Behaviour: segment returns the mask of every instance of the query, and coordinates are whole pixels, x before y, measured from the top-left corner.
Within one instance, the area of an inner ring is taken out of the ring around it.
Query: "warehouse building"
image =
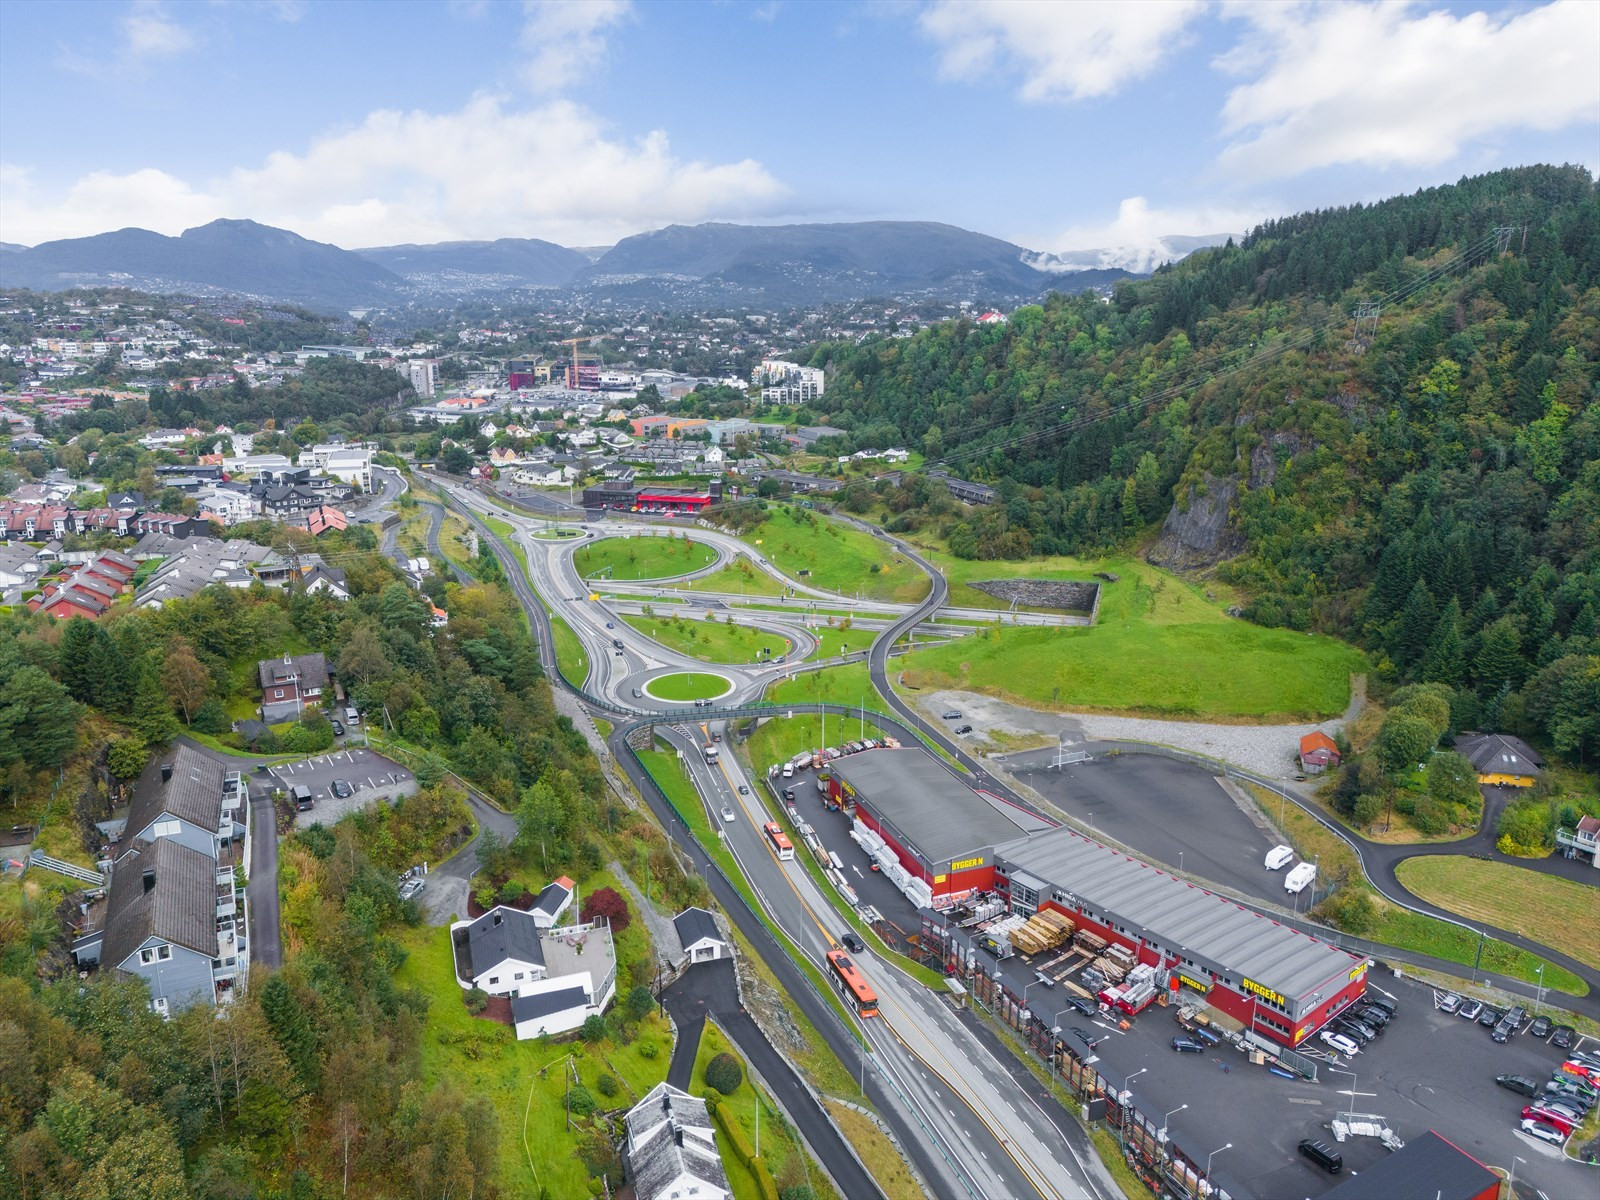
[[[1184,989],[1262,1035],[1285,1045],[1297,1046],[1364,991],[1369,962],[995,797],[973,791],[934,757],[920,749],[878,749],[836,760],[825,767],[830,797],[885,840],[908,873],[928,883],[936,911],[978,893],[995,893],[1015,915],[1052,909],[1070,918],[1077,927],[1128,947],[1139,961],[1155,967],[1173,994]],[[936,943],[945,936],[936,912],[924,920],[924,933]]]
[[[722,501],[722,483],[713,479],[703,488],[677,488],[647,484],[639,485],[617,481],[608,481],[583,489],[582,506],[590,511],[607,509],[663,515],[692,515]]]

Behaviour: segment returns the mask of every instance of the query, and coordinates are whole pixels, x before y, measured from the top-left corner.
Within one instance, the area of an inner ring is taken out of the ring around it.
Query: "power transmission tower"
[[[1355,322],[1353,336],[1348,344],[1351,349],[1362,352],[1369,346],[1377,331],[1381,307],[1381,301],[1358,301],[1355,312]]]
[[[1499,226],[1494,228],[1494,234],[1496,238],[1496,255],[1504,254],[1508,251],[1512,238],[1519,228],[1515,226]]]

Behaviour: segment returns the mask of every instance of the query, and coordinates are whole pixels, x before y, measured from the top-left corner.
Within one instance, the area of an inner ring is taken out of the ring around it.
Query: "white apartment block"
[[[761,387],[763,402],[791,405],[798,405],[823,396],[825,388],[825,378],[822,369],[805,367],[780,359],[769,359],[762,362],[752,375],[752,384]]]
[[[397,362],[394,369],[409,383],[417,395],[423,397],[435,396],[438,378],[438,365],[435,360],[421,359]]]
[[[348,483],[359,485],[364,492],[371,490],[371,450],[365,447],[340,445],[318,444],[302,454],[299,466],[309,466],[316,472],[338,478]]]

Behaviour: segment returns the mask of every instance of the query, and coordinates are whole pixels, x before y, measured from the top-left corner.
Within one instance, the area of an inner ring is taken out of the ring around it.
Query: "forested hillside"
[[[1112,303],[1077,296],[1019,309],[1004,327],[955,322],[901,341],[821,346],[812,360],[831,369],[828,392],[811,410],[844,432],[817,445],[822,454],[907,443],[955,474],[999,483],[1001,503],[964,513],[921,478],[889,500],[893,528],[932,530],[963,558],[1099,552],[1164,525],[1151,557],[1189,567],[1210,567],[1251,596],[1245,615],[1264,624],[1334,633],[1362,643],[1391,678],[1445,683],[1455,690],[1455,727],[1497,723],[1525,729],[1571,757],[1600,751],[1600,414],[1593,371],[1600,352],[1600,206],[1592,178],[1579,167],[1534,167],[1500,172],[1377,204],[1306,214],[1262,225],[1241,243],[1201,252],[1147,280],[1122,285]],[[1378,299],[1378,318],[1357,328],[1358,305]]]

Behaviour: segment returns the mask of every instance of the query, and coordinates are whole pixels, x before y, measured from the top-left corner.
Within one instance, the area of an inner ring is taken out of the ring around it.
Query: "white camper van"
[[[1287,874],[1284,885],[1286,892],[1297,894],[1305,889],[1316,878],[1317,870],[1316,865],[1302,862]]]
[[[1277,870],[1287,865],[1294,857],[1294,851],[1287,845],[1277,845],[1267,853],[1265,860],[1265,867],[1270,870]]]

